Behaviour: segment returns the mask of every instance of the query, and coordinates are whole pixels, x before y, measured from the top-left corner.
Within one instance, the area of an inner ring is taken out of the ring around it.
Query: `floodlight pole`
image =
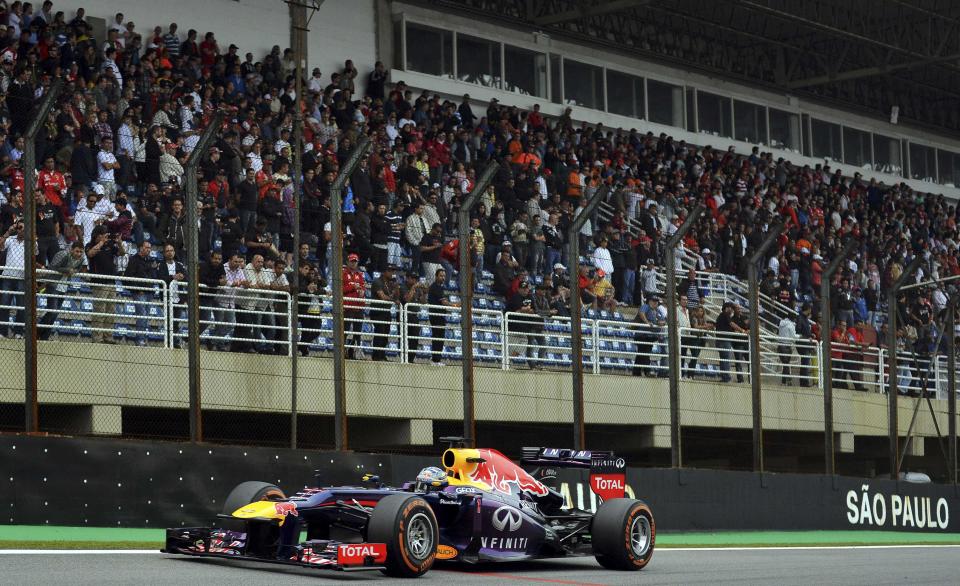
[[[37,321],[37,304],[36,257],[35,253],[37,212],[35,195],[36,179],[36,137],[53,106],[62,88],[62,79],[56,79],[47,91],[24,135],[23,169],[24,179],[24,299],[24,308],[25,398],[25,431],[30,434],[39,431]]]
[[[901,289],[917,270],[922,262],[922,258],[918,255],[905,269],[897,280],[888,291],[888,328],[887,343],[889,356],[888,363],[888,421],[890,472],[891,478],[895,480],[899,478],[898,411],[898,393],[897,320],[898,306],[897,297]]]
[[[832,475],[836,474],[835,461],[835,445],[833,419],[832,342],[830,334],[832,318],[831,299],[831,286],[833,277],[854,251],[859,243],[851,237],[837,256],[831,262],[822,274],[820,298],[821,302],[821,351],[820,362],[823,375],[823,380],[825,460],[825,474]]]
[[[948,352],[948,461],[950,482],[956,485],[958,480],[957,467],[957,413],[956,390],[956,329],[955,331],[957,305],[960,300],[960,294],[955,293],[947,307],[947,326],[946,330],[948,337],[947,346]]]
[[[610,190],[605,184],[597,190],[589,201],[586,207],[580,208],[579,213],[573,220],[567,232],[569,251],[570,301],[571,323],[571,344],[573,395],[574,449],[583,450],[586,442],[585,433],[583,382],[581,311],[581,301],[579,283],[579,233],[584,224],[588,221],[599,204],[606,197]]]
[[[757,265],[761,262],[767,251],[775,242],[782,232],[784,225],[782,220],[770,227],[769,232],[754,254],[750,257],[748,267],[749,285],[750,337],[749,341],[750,355],[750,375],[752,394],[753,435],[753,468],[755,472],[763,472],[762,401],[762,391],[761,378],[759,316],[759,282]]]
[[[682,468],[681,424],[680,420],[679,393],[680,364],[682,360],[680,348],[680,336],[677,319],[676,264],[675,252],[677,246],[686,235],[706,209],[702,204],[697,204],[680,227],[666,242],[666,292],[668,316],[669,385],[671,428],[671,466],[675,468]]]
[[[476,446],[476,431],[473,341],[472,335],[473,327],[472,309],[474,288],[473,275],[470,259],[470,212],[476,203],[492,181],[499,169],[499,163],[491,160],[479,177],[473,189],[464,199],[458,213],[459,259],[459,281],[461,297],[461,325],[463,416],[464,425],[463,434],[466,447]]]
[[[339,451],[348,449],[346,402],[344,341],[344,315],[342,274],[343,266],[342,192],[353,171],[367,153],[372,144],[368,136],[362,135],[357,144],[348,156],[330,189],[331,197],[331,257],[330,278],[333,301],[333,327],[334,407],[335,411],[334,418],[335,447]]]
[[[202,417],[201,407],[202,401],[199,355],[200,341],[200,330],[198,224],[197,206],[198,200],[198,187],[197,176],[198,166],[221,124],[222,112],[217,111],[208,125],[203,131],[199,140],[184,166],[186,205],[186,229],[187,301],[187,326],[189,409],[190,442],[199,442],[203,440]]]

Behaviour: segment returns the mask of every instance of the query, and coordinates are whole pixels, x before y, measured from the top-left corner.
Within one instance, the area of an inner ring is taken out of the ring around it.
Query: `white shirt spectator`
[[[790,340],[798,338],[795,327],[795,321],[786,316],[780,319],[778,326],[778,336],[783,339]]]
[[[136,147],[134,141],[134,133],[131,127],[127,124],[121,124],[117,131],[118,141],[118,154],[131,158],[134,158]]]
[[[251,164],[251,168],[253,169],[255,173],[259,173],[263,169],[263,164],[261,156],[253,152],[246,154]]]
[[[101,65],[101,72],[108,72],[113,75],[117,83],[118,87],[123,88],[123,78],[119,68],[113,59],[105,58]]]
[[[599,245],[593,252],[594,263],[596,267],[603,270],[608,277],[613,274],[614,268],[609,250]]]
[[[2,274],[4,277],[15,278],[23,278],[23,270],[25,263],[25,241],[20,239],[15,235],[10,235],[4,240],[3,245],[0,250],[6,250],[6,256],[5,267]]]
[[[92,232],[95,227],[97,220],[103,218],[102,214],[97,212],[96,208],[92,210],[85,207],[78,208],[74,216],[74,225],[81,227],[83,233],[82,237],[84,246],[88,245],[92,237]]]
[[[235,308],[236,296],[242,283],[246,281],[246,271],[242,265],[235,270],[231,270],[229,262],[224,264],[226,284],[222,289],[221,293],[217,298],[217,302],[221,307],[229,309]]]
[[[105,164],[116,164],[117,160],[115,156],[112,152],[102,150],[99,151],[97,156],[98,164],[98,181],[102,183],[107,182],[113,183],[115,181],[114,176],[114,168],[105,168]]]

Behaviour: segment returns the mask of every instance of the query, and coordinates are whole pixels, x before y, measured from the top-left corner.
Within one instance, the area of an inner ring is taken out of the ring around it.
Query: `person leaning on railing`
[[[58,251],[46,268],[57,273],[56,277],[51,276],[41,281],[41,286],[45,286],[47,305],[47,310],[38,323],[38,339],[47,340],[54,331],[52,327],[57,318],[65,296],[69,289],[68,284],[70,277],[82,270],[84,259],[83,244],[76,240],[67,249]]]
[[[810,303],[804,303],[796,319],[795,326],[795,331],[798,339],[805,342],[811,341],[815,341],[813,329],[813,325],[810,319],[812,308]],[[799,385],[802,387],[810,386],[810,372],[811,358],[813,351],[809,344],[803,343],[797,344],[797,352],[800,357],[800,366],[798,372]]]
[[[659,340],[659,330],[665,323],[659,313],[660,299],[658,295],[650,295],[646,303],[641,306],[634,321],[638,326],[635,330],[635,340],[637,344],[637,352],[633,369],[632,376],[655,376],[655,372],[649,369],[653,347]]]
[[[697,306],[689,309],[691,334],[681,338],[681,346],[683,350],[689,358],[686,366],[687,376],[695,376],[697,368],[699,356],[705,347],[708,341],[707,332],[715,329],[714,324],[706,319],[705,311],[702,305]],[[681,300],[689,298],[685,296],[681,296]]]

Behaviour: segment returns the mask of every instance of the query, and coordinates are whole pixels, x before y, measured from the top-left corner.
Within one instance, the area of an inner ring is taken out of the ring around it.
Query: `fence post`
[[[761,244],[749,260],[748,271],[749,280],[750,328],[749,350],[750,354],[750,376],[752,391],[753,436],[753,453],[754,457],[753,468],[755,472],[763,472],[762,406],[761,385],[762,371],[760,361],[759,319],[759,282],[757,266],[762,260],[766,252],[783,231],[783,222],[779,221],[771,227]]]
[[[343,293],[342,275],[343,263],[342,191],[351,174],[371,146],[370,138],[363,134],[341,168],[330,190],[331,228],[331,255],[330,278],[333,301],[332,314],[333,327],[334,383],[335,398],[334,405],[335,410],[334,419],[335,446],[338,451],[348,449],[345,377]]]
[[[947,365],[948,370],[947,379],[948,403],[948,465],[951,483],[957,485],[957,416],[956,393],[956,353],[955,341],[956,335],[955,330],[956,312],[957,304],[960,299],[960,294],[954,294],[947,308],[947,330],[948,337],[947,346],[948,350]]]
[[[671,466],[675,468],[682,468],[681,427],[679,401],[679,385],[681,357],[680,336],[677,323],[676,260],[675,250],[680,241],[689,231],[705,210],[704,204],[698,204],[690,213],[684,222],[672,236],[666,241],[666,292],[668,316],[667,320],[668,326],[669,393],[670,407],[671,439]]]
[[[199,164],[220,126],[223,112],[217,111],[204,131],[184,166],[186,221],[187,287],[187,312],[188,332],[187,337],[188,353],[189,421],[191,443],[203,441],[201,402],[202,402],[199,356],[200,339],[199,308],[199,260],[198,247],[199,243],[197,210],[198,194],[197,172]],[[171,309],[170,320],[174,318],[175,310]]]
[[[897,320],[898,304],[897,297],[900,290],[919,267],[922,261],[921,257],[917,256],[904,271],[888,291],[888,337],[887,342],[889,354],[888,399],[888,421],[890,472],[891,478],[895,480],[899,479],[898,411],[898,367],[897,344]]]
[[[35,193],[36,181],[36,137],[62,88],[62,80],[57,78],[48,90],[23,136],[25,146],[23,154],[24,194],[24,309],[25,397],[25,432],[32,433],[39,431],[37,349],[37,302],[36,257],[34,250],[36,239],[36,222],[37,218]]]
[[[463,415],[464,426],[463,435],[468,447],[476,446],[476,433],[473,342],[472,333],[472,310],[474,286],[473,279],[473,272],[470,260],[470,213],[475,204],[491,182],[499,169],[499,163],[491,160],[479,177],[473,189],[464,199],[458,213],[459,259],[459,282],[461,297],[460,313],[461,327]]]
[[[579,233],[584,224],[590,219],[599,204],[609,192],[609,188],[605,185],[596,191],[585,207],[580,209],[578,214],[573,220],[567,232],[569,251],[570,301],[571,325],[571,349],[573,392],[574,449],[583,450],[585,443],[585,427],[584,414],[581,312],[581,302],[579,284]]]
[[[834,275],[853,252],[858,243],[852,237],[840,252],[837,257],[833,259],[821,276],[821,333],[820,358],[821,370],[824,374],[822,380],[824,406],[825,474],[831,475],[835,474],[835,448],[833,418],[832,352],[832,343],[830,335],[832,318],[831,311],[831,286]]]

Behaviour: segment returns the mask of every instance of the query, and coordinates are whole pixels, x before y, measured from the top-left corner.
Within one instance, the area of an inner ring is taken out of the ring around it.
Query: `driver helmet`
[[[445,471],[437,467],[431,466],[422,469],[417,476],[417,485],[425,488],[430,487],[440,487],[447,483],[447,475]]]

